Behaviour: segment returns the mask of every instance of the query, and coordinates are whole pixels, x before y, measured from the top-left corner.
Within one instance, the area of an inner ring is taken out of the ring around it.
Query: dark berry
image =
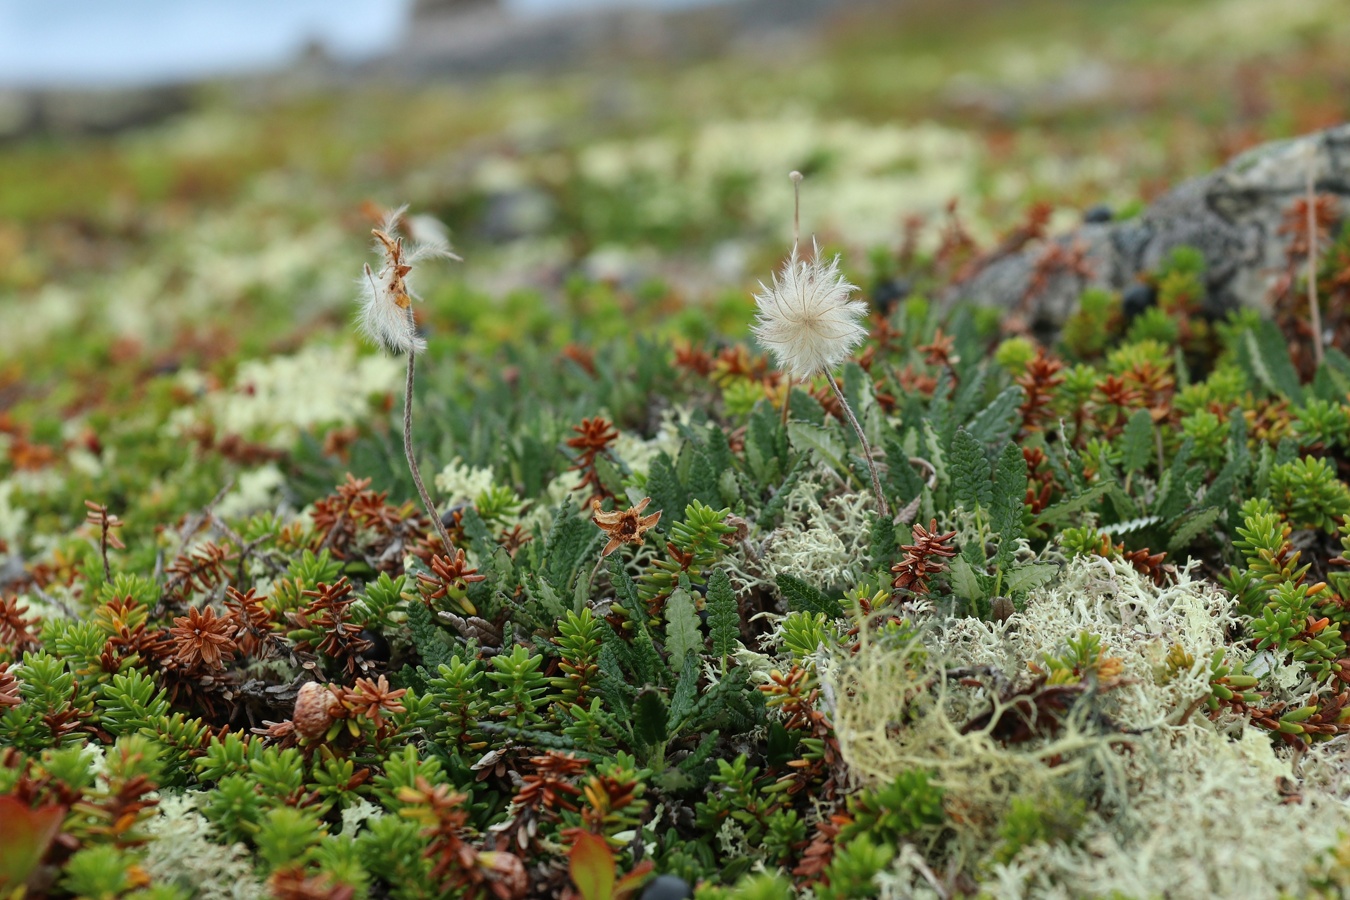
[[[689,884],[680,877],[666,874],[658,876],[648,883],[641,894],[641,900],[686,900],[693,897],[694,893]]]
[[[1151,284],[1141,282],[1133,285],[1126,289],[1122,296],[1122,311],[1127,321],[1132,320],[1156,303],[1157,294],[1155,287]]]
[[[383,635],[376,631],[367,628],[360,632],[359,637],[371,644],[370,648],[362,654],[366,660],[381,662],[388,662],[391,655],[390,647]]]
[[[1089,224],[1097,224],[1106,223],[1112,221],[1114,217],[1113,209],[1108,205],[1104,204],[1097,204],[1087,209],[1083,214],[1083,222]]]
[[[911,284],[907,280],[900,278],[891,278],[877,284],[872,293],[872,303],[875,309],[883,316],[887,315],[898,301],[903,300],[911,294]]]

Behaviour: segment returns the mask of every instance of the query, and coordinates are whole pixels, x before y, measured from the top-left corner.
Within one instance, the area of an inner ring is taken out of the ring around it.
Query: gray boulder
[[[1289,236],[1278,233],[1289,205],[1304,194],[1310,165],[1317,193],[1336,195],[1340,211],[1350,207],[1350,124],[1300,137],[1264,145],[1241,154],[1218,171],[1181,184],[1154,202],[1142,215],[1125,221],[1088,224],[1055,239],[1067,256],[1079,256],[1087,263],[1088,277],[1065,266],[1051,268],[1043,289],[1028,296],[1028,288],[1048,247],[1043,243],[990,261],[966,280],[950,288],[946,300],[966,299],[1019,312],[1038,330],[1056,330],[1076,307],[1081,292],[1090,286],[1123,292],[1168,257],[1179,246],[1193,246],[1204,253],[1207,263],[1208,307],[1215,312],[1240,306],[1268,309],[1271,286],[1285,268]]]

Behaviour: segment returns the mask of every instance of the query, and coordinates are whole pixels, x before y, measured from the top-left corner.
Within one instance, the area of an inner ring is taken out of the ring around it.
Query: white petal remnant
[[[850,298],[859,289],[840,274],[838,255],[826,264],[821,258],[815,242],[812,260],[800,259],[795,245],[791,256],[780,272],[775,274],[771,287],[761,286],[762,292],[755,294],[758,317],[752,332],[761,344],[773,354],[779,366],[795,379],[803,380],[819,373],[832,372],[866,337],[868,332],[862,321],[869,310],[864,300]]]
[[[415,217],[410,221],[404,218],[406,207],[401,207],[388,215],[381,228],[371,230],[375,238],[374,248],[384,257],[378,272],[365,265],[361,286],[360,308],[357,320],[360,331],[371,340],[394,353],[419,352],[425,348],[425,342],[417,335],[411,309],[411,299],[419,299],[408,280],[415,262],[428,258],[442,258],[460,259],[450,250],[442,229],[432,228],[426,217]],[[404,249],[404,239],[398,235],[400,224],[424,236],[426,240]]]

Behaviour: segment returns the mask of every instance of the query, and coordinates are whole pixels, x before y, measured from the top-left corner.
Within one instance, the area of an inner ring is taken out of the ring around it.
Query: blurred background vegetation
[[[301,3],[283,17],[248,16],[248,3],[216,31],[179,22],[185,4],[146,1],[121,8],[110,26],[73,2],[54,4],[44,20],[15,2],[0,7],[0,43],[13,48],[0,92],[0,485],[31,497],[45,491],[39,473],[57,458],[114,441],[162,440],[206,419],[223,429],[226,407],[262,390],[250,362],[322,345],[319,373],[368,357],[367,381],[332,388],[386,397],[398,380],[349,333],[356,285],[375,211],[406,202],[445,221],[465,264],[422,281],[421,321],[436,353],[451,359],[467,347],[486,353],[512,337],[553,348],[635,330],[691,337],[745,333],[754,285],[784,253],[791,236],[790,168],[806,172],[803,228],[843,254],[857,281],[873,292],[905,243],[930,250],[956,218],[979,240],[994,241],[1038,201],[1052,206],[1051,231],[1064,230],[1103,203],[1120,215],[1252,144],[1344,121],[1350,94],[1344,54],[1350,23],[1334,0],[1108,0],[909,0],[899,3],[744,0],[724,3],[551,8],[541,3],[318,4],[322,15],[306,26]],[[236,422],[252,441],[286,445],[305,422],[275,411]],[[104,68],[76,52],[113,28],[119,55]],[[22,61],[54,58],[87,62],[62,75]],[[155,70],[166,44],[189,50]],[[217,44],[240,51],[235,60],[205,52]],[[188,69],[200,40],[200,78]],[[158,459],[161,472],[184,460]]]

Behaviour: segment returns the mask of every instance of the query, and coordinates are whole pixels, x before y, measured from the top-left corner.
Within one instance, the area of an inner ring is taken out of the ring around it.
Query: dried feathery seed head
[[[372,341],[395,353],[419,352],[425,348],[425,342],[417,335],[411,309],[412,299],[420,299],[411,286],[409,278],[415,263],[424,259],[441,258],[460,259],[450,249],[442,230],[432,227],[427,217],[405,218],[406,205],[388,214],[380,227],[372,230],[375,250],[383,257],[378,271],[365,264],[357,323],[361,332]],[[405,247],[400,227],[423,239]]]
[[[869,310],[865,301],[850,298],[857,288],[839,273],[839,255],[827,263],[821,259],[818,246],[813,242],[813,257],[809,260],[800,259],[796,245],[791,256],[767,287],[761,283],[761,292],[755,294],[758,316],[752,332],[761,344],[773,354],[779,366],[795,379],[804,380],[816,374],[831,372],[866,339],[868,329],[861,323]]]

